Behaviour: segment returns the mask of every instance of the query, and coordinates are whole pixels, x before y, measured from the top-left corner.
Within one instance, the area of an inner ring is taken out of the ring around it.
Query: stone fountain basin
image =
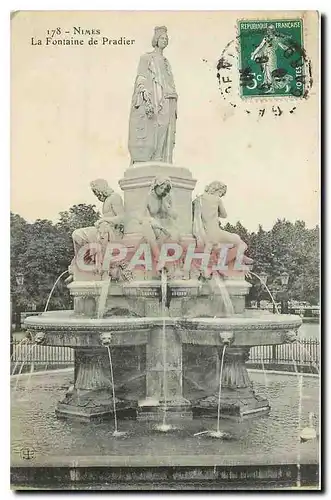
[[[178,332],[182,343],[201,345],[223,345],[224,339],[229,338],[232,346],[241,346],[272,345],[288,343],[296,340],[297,331],[302,323],[301,317],[295,315],[247,314],[221,318],[193,318],[159,317],[127,317],[107,317],[100,319],[77,315],[72,311],[52,311],[39,315],[26,318],[25,325],[32,332],[42,332],[46,335],[42,344],[57,346],[80,347],[101,347],[100,333],[110,332],[112,336],[112,345],[132,345],[147,344],[154,329],[159,329],[165,326],[166,330]]]
[[[145,474],[140,479],[150,473],[156,485],[160,480],[159,474],[166,475],[171,467],[179,467],[178,473],[196,475],[200,470],[187,470],[190,466],[203,468],[198,478],[210,481],[215,475],[214,466],[241,467],[241,471],[260,464],[262,469],[269,465],[280,468],[282,464],[292,464],[296,476],[296,465],[299,455],[302,464],[318,464],[319,443],[315,440],[304,443],[298,443],[298,404],[299,400],[298,379],[294,374],[266,374],[269,384],[265,387],[265,375],[261,372],[251,372],[251,378],[257,391],[268,396],[272,409],[269,415],[260,419],[235,422],[223,419],[221,429],[232,433],[234,439],[227,441],[209,439],[204,436],[194,437],[194,433],[216,428],[216,419],[195,419],[180,425],[178,430],[167,434],[157,433],[153,428],[154,423],[125,420],[120,422],[120,429],[130,432],[125,440],[112,437],[113,421],[97,422],[74,422],[58,420],[54,413],[54,407],[62,396],[63,388],[70,385],[73,378],[73,369],[21,376],[15,392],[16,378],[12,378],[12,448],[11,467],[22,467],[25,472],[36,466],[35,477],[42,479],[42,469],[38,467],[60,468],[77,466],[91,468],[92,483],[99,481],[105,485],[105,476],[100,477],[95,468],[100,465],[109,479],[117,471],[123,481],[136,481],[136,477],[128,479],[125,474]],[[319,413],[319,377],[303,375],[301,428],[306,426],[309,412]],[[21,450],[33,447],[36,457],[32,460],[23,460]],[[143,473],[137,471],[136,467],[145,467]],[[166,471],[160,467],[169,467]]]

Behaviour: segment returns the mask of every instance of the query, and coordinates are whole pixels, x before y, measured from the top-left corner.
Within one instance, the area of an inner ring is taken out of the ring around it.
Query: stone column
[[[164,339],[163,326],[155,326],[151,331],[149,335],[149,341],[146,347],[146,400],[140,402],[139,407],[138,418],[142,419],[161,420],[165,406],[167,411],[167,418],[192,418],[189,401],[183,397],[182,376],[182,348],[181,339],[172,326],[166,326],[165,335]]]
[[[249,358],[249,348],[233,347],[226,347],[224,355],[224,362],[222,374],[222,388],[231,390],[240,389],[244,392],[245,389],[250,390],[251,386],[252,385],[246,368],[245,363]],[[219,357],[221,360],[222,352],[220,348],[219,353]]]
[[[111,385],[110,370],[108,355],[106,348],[101,349],[75,349],[75,386],[76,390],[86,391],[104,389],[111,391],[112,387]]]

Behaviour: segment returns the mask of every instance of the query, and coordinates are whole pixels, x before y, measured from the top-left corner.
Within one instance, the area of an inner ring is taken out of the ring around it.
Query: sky
[[[201,193],[207,183],[219,179],[229,186],[224,202],[230,224],[239,220],[250,230],[255,230],[260,223],[268,230],[278,218],[303,219],[309,228],[319,223],[319,173],[318,44],[316,16],[292,12],[286,15],[292,18],[304,17],[304,46],[312,64],[314,84],[307,100],[292,101],[282,97],[276,103],[285,111],[278,118],[272,114],[270,102],[242,101],[235,87],[232,99],[236,104],[235,108],[222,98],[219,90],[215,67],[224,47],[237,36],[238,12],[36,12],[20,12],[12,20],[11,129],[11,210],[30,221],[40,218],[57,219],[59,212],[79,203],[98,203],[90,190],[89,181],[104,177],[116,191],[121,192],[118,184],[130,162],[127,144],[130,105],[137,66],[141,55],[152,50],[151,41],[155,25],[167,25],[170,43],[165,53],[171,65],[179,98],[174,165],[189,168],[197,182],[194,195]],[[136,41],[129,45],[87,45],[89,36],[75,36],[85,40],[84,46],[45,46],[47,31],[58,28],[73,33],[73,27],[100,30],[101,36],[112,39],[123,37]],[[258,13],[250,12],[244,19],[259,19]],[[31,45],[31,39],[42,40],[43,45]],[[279,19],[279,13],[269,12],[269,18]],[[263,117],[258,117],[258,109],[266,109]],[[234,64],[234,80],[240,69]],[[295,112],[288,113],[295,106]]]

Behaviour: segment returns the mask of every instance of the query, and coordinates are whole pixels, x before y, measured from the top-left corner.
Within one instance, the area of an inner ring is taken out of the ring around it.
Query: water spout
[[[41,331],[37,332],[34,338],[35,345],[36,344],[41,345],[45,343],[46,337],[46,333],[44,332]]]
[[[70,271],[66,270],[59,275],[54,284],[48,297],[44,311],[44,313],[47,312],[48,306],[53,293],[57,284],[64,274],[68,273]]]

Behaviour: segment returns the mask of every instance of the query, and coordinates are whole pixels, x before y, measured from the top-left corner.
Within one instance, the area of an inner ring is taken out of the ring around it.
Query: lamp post
[[[24,274],[20,272],[16,274],[16,282],[19,287],[23,285],[24,283]]]
[[[288,284],[289,279],[289,275],[288,273],[284,271],[281,275],[280,277],[281,279],[281,283],[283,286],[287,286]]]
[[[13,294],[12,295],[11,305],[10,334],[10,354],[12,357],[13,351],[13,329],[17,329],[21,325],[20,310],[17,306],[17,293],[19,289],[23,286],[24,282],[24,275],[22,272],[18,272],[15,276],[16,286]]]
[[[18,290],[20,290],[24,283],[24,275],[22,272],[18,272],[16,275],[16,281],[18,288]],[[20,330],[21,326],[21,314],[20,307],[17,308],[17,303],[16,306],[16,316],[15,321],[16,329],[19,328]]]
[[[20,308],[17,307],[17,293],[19,289],[23,286],[24,282],[24,274],[21,272],[17,272],[15,276],[16,286],[11,298],[10,324],[10,355],[12,358],[13,352],[13,344],[14,340],[13,333],[13,329],[17,330],[17,328],[21,326],[21,317]]]

